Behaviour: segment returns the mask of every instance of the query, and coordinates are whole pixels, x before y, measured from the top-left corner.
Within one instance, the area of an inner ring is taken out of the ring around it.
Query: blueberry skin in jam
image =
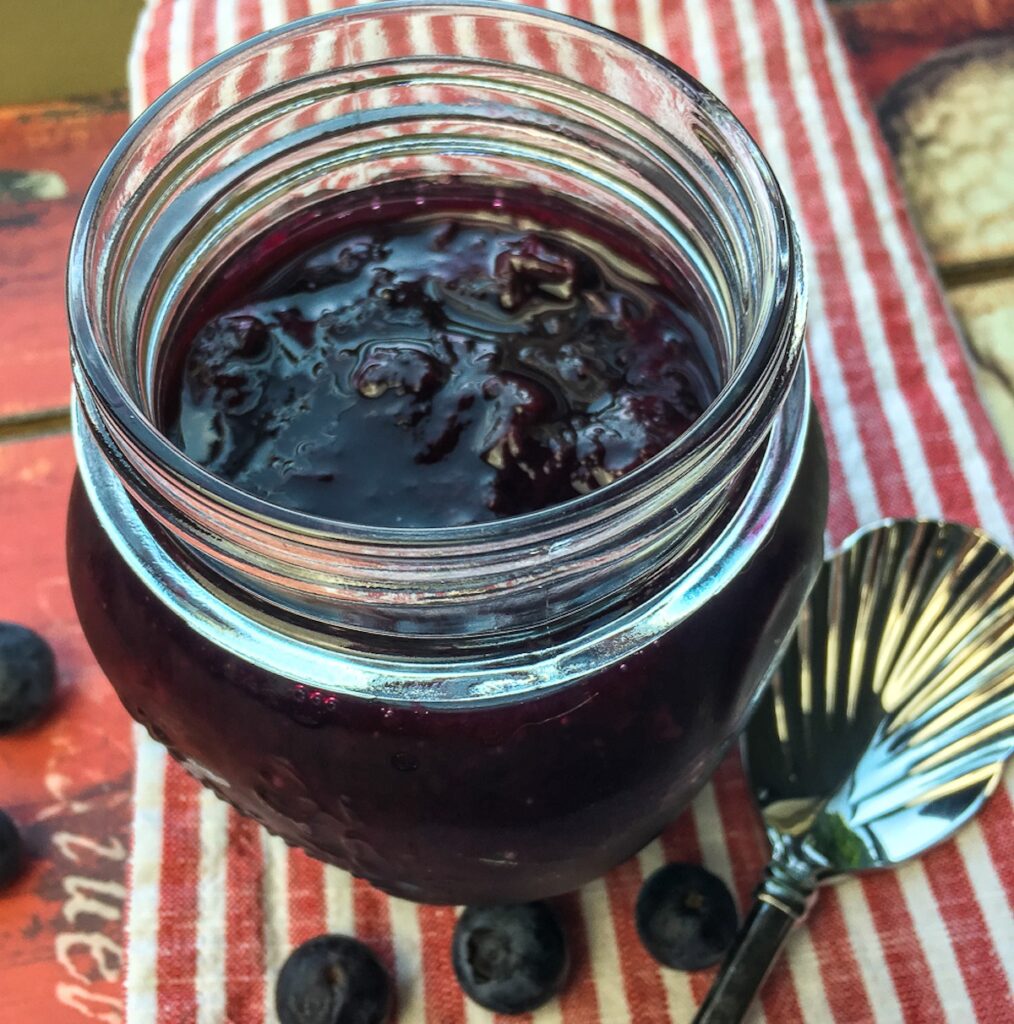
[[[713,393],[704,327],[690,304],[667,290],[665,269],[614,255],[638,249],[635,239],[610,237],[608,249],[596,235],[533,228],[531,194],[521,210],[462,209],[434,199],[407,214],[397,208],[351,226],[334,214],[331,237],[285,259],[240,253],[248,278],[246,290],[230,303],[199,302],[191,311],[193,338],[176,357],[164,398],[168,435],[189,457],[248,492],[284,507],[361,525],[427,528],[462,525],[530,512],[567,501],[609,483],[658,453],[697,418]],[[327,227],[327,212],[315,218],[315,233]],[[280,237],[299,235],[282,225]]]
[[[628,236],[572,232],[574,211],[550,211],[531,223],[487,218],[488,205],[462,203],[422,215],[409,202],[387,236],[352,216],[339,231],[331,217],[311,216],[273,231],[228,263],[180,324],[176,360],[165,365],[160,420],[193,457],[220,475],[278,504],[365,524],[430,526],[483,521],[564,502],[643,461],[689,424],[715,390],[705,338],[687,288],[646,263]],[[577,888],[633,854],[676,817],[734,740],[757,688],[790,630],[822,558],[827,486],[826,458],[817,419],[812,416],[800,467],[763,543],[728,582],[671,629],[627,658],[556,688],[452,706],[309,688],[230,653],[202,635],[136,575],[103,529],[79,480],[72,491],[68,523],[68,564],[74,600],[89,643],[128,711],[235,806],[289,841],[399,896],[430,903],[519,904]],[[169,551],[174,544],[152,521],[151,534]],[[484,239],[484,255],[469,256],[471,244]]]

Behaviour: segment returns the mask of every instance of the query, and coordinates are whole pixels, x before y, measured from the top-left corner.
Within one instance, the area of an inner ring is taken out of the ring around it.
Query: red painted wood
[[[118,1024],[123,1020],[120,963],[130,819],[130,776],[133,760],[128,718],[92,657],[79,628],[69,592],[63,550],[65,509],[73,470],[73,455],[68,435],[0,444],[0,619],[25,623],[42,633],[54,647],[59,671],[59,699],[50,716],[25,732],[0,738],[0,804],[24,831],[32,859],[18,883],[0,894],[0,1020],[5,1024],[46,1020],[50,1024],[78,1024],[89,1019]]]
[[[64,293],[67,252],[75,218],[85,191],[99,165],[128,124],[127,111],[120,100],[105,103],[83,102],[0,108],[0,308],[3,312],[0,344],[0,418],[67,406],[69,399],[70,375]],[[62,198],[32,199],[20,188],[10,172],[42,171],[57,175],[67,190]]]

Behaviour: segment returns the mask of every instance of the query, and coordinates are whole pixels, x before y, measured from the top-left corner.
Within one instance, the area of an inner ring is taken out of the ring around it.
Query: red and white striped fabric
[[[831,540],[881,516],[940,516],[979,524],[1006,542],[1014,516],[1014,484],[1001,447],[981,407],[945,305],[911,225],[869,111],[853,81],[843,48],[820,0],[546,0],[543,5],[612,27],[666,54],[710,85],[752,129],[773,164],[798,218],[810,269],[810,350],[832,464]],[[273,977],[292,946],[324,930],[358,934],[373,947],[398,979],[398,1020],[404,1024],[479,1024],[493,1018],[462,998],[446,955],[456,912],[389,899],[358,880],[289,849],[199,787],[155,743],[138,734],[128,982],[128,1024],[265,1024],[273,1021]],[[763,993],[753,1020],[780,1023],[1010,1022],[1014,935],[1014,806],[1009,782],[959,837],[899,871],[871,876],[824,893],[811,921],[796,936]],[[659,970],[635,937],[631,908],[643,876],[668,858],[701,861],[728,881],[744,906],[768,853],[738,765],[730,759],[678,823],[639,856],[561,903],[575,944],[575,970],[566,994],[531,1018],[538,1024],[645,1024],[689,1020],[712,977]],[[137,112],[178,77],[216,52],[267,27],[342,4],[331,0],[150,0],[137,30],[131,64],[132,102]]]

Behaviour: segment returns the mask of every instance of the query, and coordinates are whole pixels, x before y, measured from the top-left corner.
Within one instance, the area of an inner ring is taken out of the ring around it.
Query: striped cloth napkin
[[[720,94],[755,134],[776,170],[798,217],[810,271],[810,354],[831,456],[830,540],[835,544],[856,527],[884,516],[941,516],[979,524],[1008,542],[1014,510],[1014,485],[1004,454],[978,400],[951,320],[906,213],[873,120],[854,83],[843,48],[821,0],[546,0],[544,5],[613,27],[674,59]],[[464,999],[449,967],[448,947],[456,912],[390,899],[350,876],[294,852],[197,786],[155,743],[138,734],[128,982],[128,1024],[259,1024],[274,1021],[273,980],[291,947],[325,930],[359,935],[373,947],[398,980],[398,1020],[404,1024],[479,1024],[493,1018]],[[1014,881],[1014,813],[1009,782],[957,839],[896,872],[880,874],[825,891],[808,925],[796,933],[752,1017],[776,1023],[1010,1022]],[[744,907],[768,854],[738,763],[730,758],[680,821],[637,857],[559,904],[574,942],[574,974],[565,994],[531,1018],[537,1024],[644,1024],[689,1020],[712,978],[661,970],[643,951],[635,935],[631,910],[643,876],[668,859],[700,861],[728,881]],[[214,53],[269,26],[341,5],[329,0],[150,0],[138,26],[130,64],[132,105],[138,112],[176,79]]]

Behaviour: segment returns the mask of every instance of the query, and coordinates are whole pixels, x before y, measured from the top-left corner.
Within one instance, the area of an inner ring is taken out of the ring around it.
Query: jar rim
[[[136,118],[103,162],[84,199],[71,241],[67,282],[68,308],[75,375],[84,374],[91,393],[102,406],[117,441],[145,454],[206,497],[280,530],[347,543],[425,548],[464,547],[529,539],[549,529],[555,535],[566,525],[595,519],[620,505],[628,506],[660,477],[675,478],[690,471],[721,445],[745,400],[773,387],[773,382],[792,380],[802,353],[803,270],[796,233],[784,196],[768,163],[745,127],[713,93],[669,59],[618,33],[565,14],[532,8],[506,0],[384,0],[365,6],[352,6],[315,15],[262,32],[220,53],[181,78]],[[102,349],[87,299],[89,256],[101,207],[140,138],[180,99],[222,65],[316,26],[393,12],[428,10],[441,14],[472,10],[539,22],[554,22],[621,47],[658,71],[696,107],[733,147],[743,169],[759,188],[775,252],[779,254],[771,301],[756,329],[749,351],[699,418],[660,452],[606,486],[540,510],[486,522],[431,528],[372,526],[336,520],[286,508],[242,490],[185,456],[138,406]],[[764,425],[769,427],[779,405],[769,394]]]
[[[181,569],[174,554],[141,517],[132,500],[87,434],[75,430],[75,443],[86,492],[102,526],[133,573],[198,635],[246,662],[312,690],[445,709],[521,699],[571,684],[591,671],[618,664],[654,642],[724,590],[767,543],[808,454],[814,417],[807,364],[804,356],[783,415],[776,419],[766,472],[759,473],[726,528],[721,530],[702,558],[645,601],[560,639],[540,635],[536,644],[456,648],[436,659],[423,655],[415,641],[406,649],[379,654],[368,646],[321,644],[322,634],[293,632],[284,618],[264,617],[248,602],[225,601],[200,578]]]

